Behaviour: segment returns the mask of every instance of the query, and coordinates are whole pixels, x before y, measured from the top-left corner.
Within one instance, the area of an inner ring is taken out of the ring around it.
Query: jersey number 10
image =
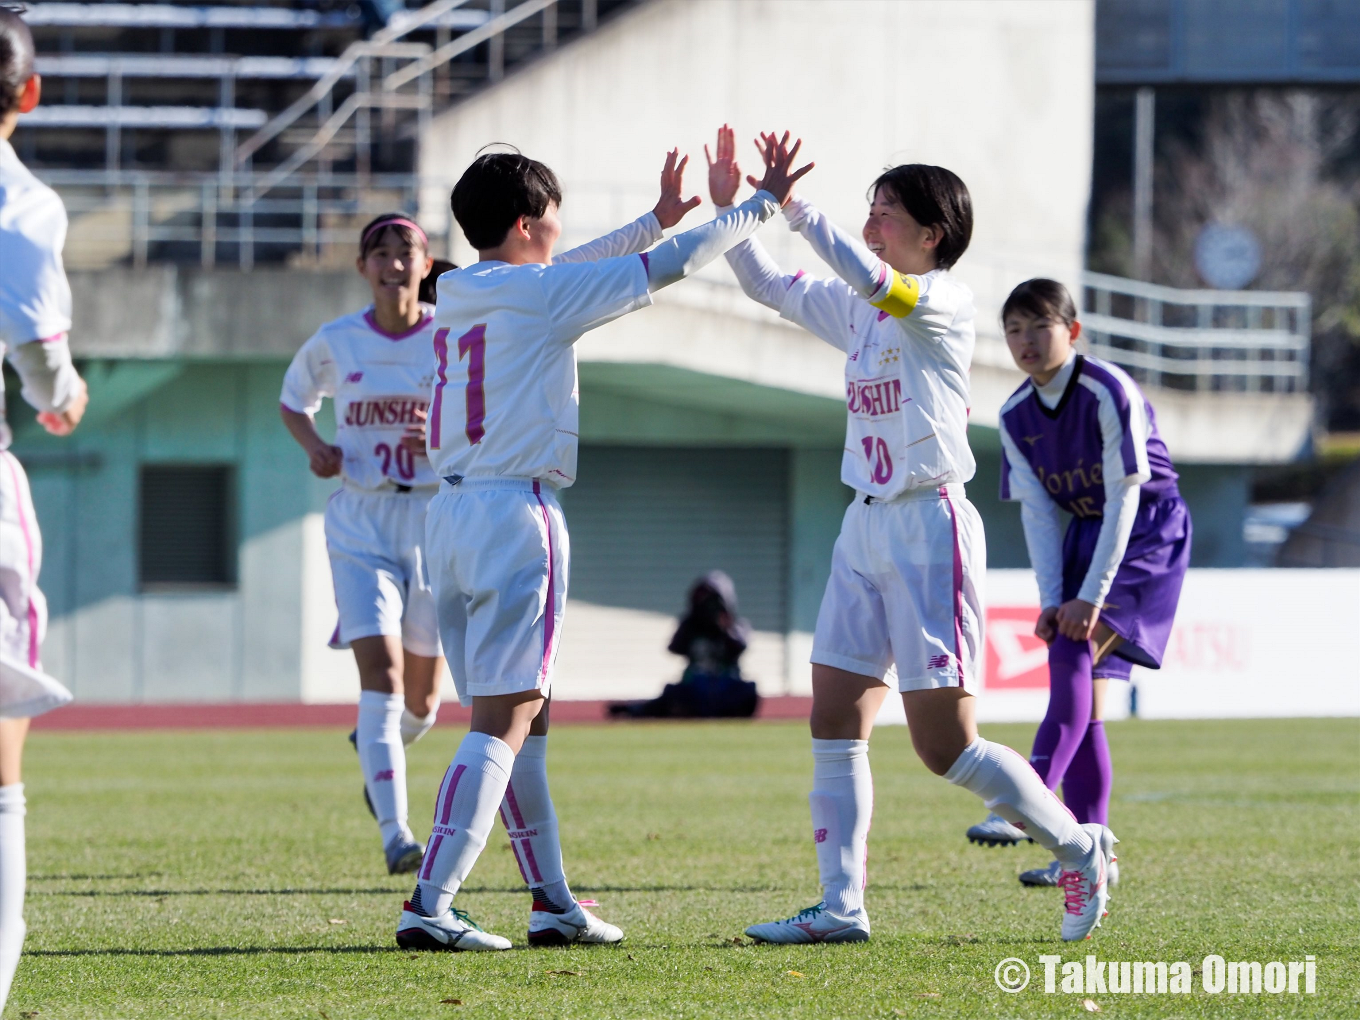
[[[459,362],[468,357],[468,369],[466,389],[466,416],[465,433],[470,445],[477,445],[485,435],[484,421],[486,416],[485,393],[485,324],[477,324],[457,340]],[[449,327],[438,329],[434,336],[434,346],[438,362],[437,381],[430,417],[431,448],[438,449],[441,436],[443,391],[447,381]]]

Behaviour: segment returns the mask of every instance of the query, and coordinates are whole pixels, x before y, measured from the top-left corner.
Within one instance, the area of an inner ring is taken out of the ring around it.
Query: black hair
[[[366,225],[361,232],[360,243],[360,258],[364,258],[381,240],[388,230],[396,231],[402,242],[416,248],[428,251],[428,239],[422,232],[412,226],[414,218],[402,212],[389,212],[377,216]]]
[[[951,268],[968,248],[973,228],[973,214],[970,194],[964,182],[955,174],[945,168],[924,164],[904,164],[885,170],[874,182],[870,190],[870,200],[879,189],[884,188],[921,226],[939,226],[943,235],[935,250],[937,265],[945,269]]]
[[[479,250],[497,247],[504,241],[510,229],[520,217],[538,218],[544,215],[550,204],[561,204],[562,198],[561,187],[553,171],[544,164],[518,153],[495,152],[478,156],[453,188],[450,202],[454,216],[471,246]]]
[[[418,300],[427,304],[437,304],[437,280],[443,274],[458,268],[456,264],[446,260],[435,259],[430,272],[421,281],[418,294]]]
[[[1038,318],[1050,317],[1058,319],[1070,327],[1077,319],[1077,311],[1072,298],[1065,286],[1058,282],[1047,278],[1034,278],[1020,284],[1014,288],[1002,306],[1001,313],[1002,323],[1013,312],[1025,313]]]
[[[8,6],[0,6],[0,116],[6,115],[18,108],[21,95],[26,83],[33,76],[34,56],[34,46],[30,29],[13,8]]]

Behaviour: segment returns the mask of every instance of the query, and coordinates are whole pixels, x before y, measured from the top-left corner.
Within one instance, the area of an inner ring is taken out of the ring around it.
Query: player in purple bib
[[[1192,527],[1189,512],[1178,491],[1176,473],[1157,430],[1153,409],[1132,379],[1116,365],[1076,353],[1073,346],[1082,331],[1070,294],[1058,282],[1035,278],[1014,288],[1001,311],[1006,340],[1017,365],[1031,377],[1003,404],[999,420],[1002,444],[1001,499],[1019,500],[1029,554],[1039,585],[1042,609],[1034,633],[1049,644],[1050,702],[1033,744],[1031,763],[1052,791],[1062,784],[1064,800],[1079,822],[1106,824],[1113,771],[1102,721],[1108,679],[1129,680],[1133,664],[1160,669],[1190,556]],[[1010,844],[1030,837],[997,816],[969,829],[969,838],[979,843]],[[1056,885],[1060,870],[1050,866],[1020,876],[1027,885]],[[1060,515],[1064,511],[1072,516],[1064,537]]]

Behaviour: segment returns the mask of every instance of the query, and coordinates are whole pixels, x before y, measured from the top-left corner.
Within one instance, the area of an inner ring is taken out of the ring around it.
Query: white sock
[[[546,763],[547,736],[528,736],[515,759],[512,774],[500,810],[521,874],[534,897],[533,909],[563,914],[577,904],[564,876],[557,819],[549,791]]]
[[[1060,800],[1051,792],[1026,760],[1010,748],[978,737],[960,755],[944,778],[982,797],[989,809],[1023,830],[1054,855],[1065,868],[1076,868],[1092,848],[1091,840]]]
[[[423,737],[435,724],[439,706],[437,704],[426,717],[415,716],[408,708],[403,708],[400,720],[400,733],[403,746],[410,746]]]
[[[814,785],[809,797],[820,876],[827,908],[838,914],[847,915],[863,912],[864,892],[867,881],[867,839],[873,812],[873,787],[866,740],[826,740],[813,738],[812,743],[814,762]]]
[[[23,783],[0,786],[0,1010],[4,1006],[19,962],[26,931],[23,915],[26,875],[25,829],[25,800]]]
[[[485,845],[511,776],[515,755],[507,744],[497,738],[477,732],[469,732],[462,741],[446,773],[437,798],[430,840],[411,903],[413,909],[426,916],[438,916],[447,911]]]
[[[367,791],[377,817],[384,848],[398,835],[409,835],[405,756],[399,726],[403,705],[402,695],[374,691],[361,691],[359,703],[356,741]]]

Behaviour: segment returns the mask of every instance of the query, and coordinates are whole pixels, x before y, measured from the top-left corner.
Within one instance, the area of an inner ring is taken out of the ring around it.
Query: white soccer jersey
[[[298,350],[286,374],[280,402],[294,412],[315,414],[325,397],[333,398],[337,424],[336,443],[344,452],[343,477],[347,482],[364,489],[377,490],[395,485],[430,486],[439,482],[426,457],[405,448],[400,442],[408,426],[419,421],[416,412],[427,410],[434,367],[432,351],[433,309],[424,304],[420,323],[396,336],[382,331],[374,320],[372,307],[327,323]]]
[[[71,293],[61,256],[67,229],[67,215],[58,195],[23,166],[9,142],[0,138],[0,358],[8,348],[34,341],[49,341],[64,337],[71,327]],[[0,420],[0,449],[7,449],[12,439],[8,425]],[[3,395],[0,395],[0,414],[3,410]]]
[[[595,258],[606,251],[637,250],[659,237],[659,228],[650,236],[637,229],[651,216],[556,259],[552,265],[511,265],[501,262],[483,262],[444,274],[439,280],[434,339],[436,364],[428,437],[430,460],[438,476],[537,478],[561,489],[574,483],[577,463],[579,395],[574,344],[585,332],[651,303],[645,260],[632,254],[581,262],[577,258]]]
[[[969,371],[975,343],[972,294],[966,286],[941,269],[922,276],[902,276],[883,263],[882,272],[892,275],[893,300],[886,311],[872,305],[839,278],[820,279],[800,274],[786,292],[780,313],[846,353],[847,434],[840,478],[847,486],[878,499],[889,500],[911,490],[970,480],[976,467],[967,439],[969,404]]]

